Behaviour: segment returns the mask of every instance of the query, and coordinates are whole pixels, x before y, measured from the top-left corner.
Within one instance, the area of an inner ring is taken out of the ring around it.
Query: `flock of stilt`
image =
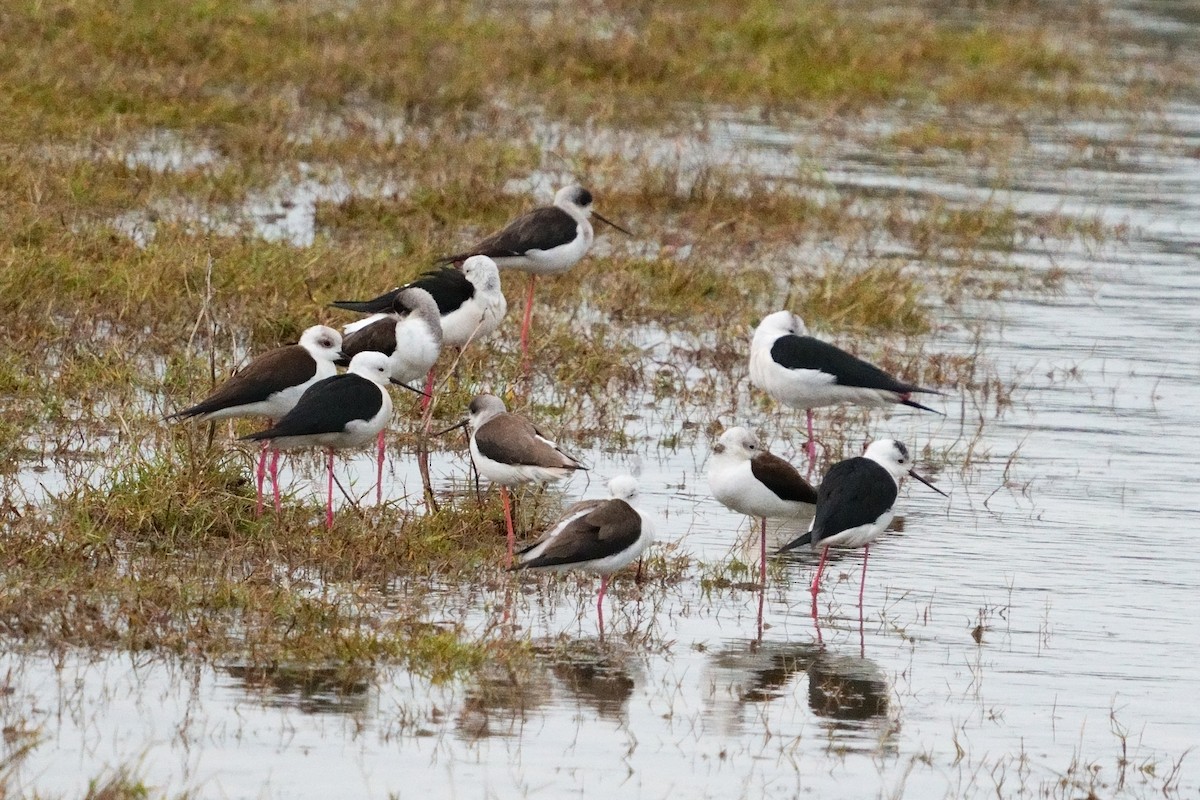
[[[334,451],[378,443],[377,499],[381,499],[385,435],[393,410],[388,384],[398,384],[421,395],[426,435],[429,431],[436,362],[444,348],[463,348],[496,332],[508,308],[500,287],[499,268],[522,270],[529,275],[521,335],[522,356],[526,355],[536,277],[567,271],[588,252],[595,236],[590,215],[629,233],[592,211],[592,194],[578,185],[560,189],[552,205],[537,208],[410,283],[366,301],[337,301],[334,306],[373,315],[339,332],[321,324],[305,330],[298,343],[266,352],[238,371],[202,401],[168,418],[209,420],[253,416],[271,419],[270,427],[241,438],[262,443],[256,475],[258,513],[262,510],[268,462],[277,512],[281,508],[277,470],[280,449],[325,447],[328,461],[327,528],[333,524]],[[479,474],[500,487],[506,520],[508,568],[549,570],[586,569],[603,576],[597,606],[600,611],[609,575],[640,558],[654,536],[651,519],[636,508],[637,481],[622,475],[609,482],[610,499],[578,502],[538,541],[518,551],[508,487],[559,480],[585,467],[523,416],[508,412],[501,398],[483,393],[471,400],[468,418],[443,432],[469,425],[471,458]],[[867,548],[892,522],[900,478],[906,473],[932,486],[912,470],[908,448],[893,439],[873,442],[862,456],[833,464],[816,490],[788,462],[763,450],[751,432],[738,426],[725,431],[713,447],[708,479],[714,496],[732,510],[762,519],[760,580],[766,582],[766,520],[816,513],[807,532],[779,552],[806,544],[824,549],[812,586],[813,609],[829,547]],[[749,361],[751,382],[783,404],[807,411],[809,461],[815,460],[812,408],[837,404],[880,406],[899,404],[932,411],[911,399],[913,394],[933,391],[906,383],[832,345],[808,336],[803,321],[786,310],[767,315],[755,331]],[[412,385],[425,376],[424,389]]]

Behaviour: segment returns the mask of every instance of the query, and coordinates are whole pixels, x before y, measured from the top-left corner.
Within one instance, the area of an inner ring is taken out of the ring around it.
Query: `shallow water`
[[[598,643],[591,578],[520,581],[509,598],[448,587],[438,617],[482,632],[503,605],[539,650],[536,669],[519,679],[487,669],[471,680],[438,685],[397,668],[382,668],[346,685],[319,671],[268,674],[146,661],[127,655],[51,659],[13,651],[0,656],[9,692],[0,703],[5,725],[39,730],[43,740],[20,767],[21,784],[37,791],[76,793],[105,768],[132,764],[152,786],[213,796],[429,795],[458,796],[912,797],[1158,795],[1176,760],[1184,759],[1172,786],[1181,797],[1200,793],[1199,755],[1184,755],[1200,741],[1200,619],[1189,611],[1200,593],[1197,494],[1188,478],[1200,417],[1200,149],[1200,106],[1179,102],[1153,127],[1074,122],[1031,128],[1028,161],[998,190],[994,177],[953,158],[889,158],[813,140],[813,133],[732,120],[705,142],[708,157],[742,158],[767,174],[793,174],[804,152],[836,152],[823,167],[831,192],[935,195],[955,203],[989,202],[1030,214],[1056,210],[1128,225],[1128,235],[1098,248],[1064,242],[1011,255],[1030,269],[1063,268],[1071,275],[1062,294],[947,310],[933,348],[970,351],[974,321],[985,318],[985,351],[999,376],[1022,386],[1012,408],[973,407],[947,397],[944,418],[909,413],[851,418],[850,439],[890,436],[973,463],[938,475],[949,501],[914,485],[901,490],[902,529],[872,548],[862,621],[856,603],[861,555],[848,553],[833,562],[815,626],[806,589],[815,559],[803,554],[775,565],[758,631],[758,593],[742,588],[705,588],[695,569],[682,584],[617,585],[606,609],[607,641]],[[565,486],[564,497],[602,493],[602,478],[636,466],[662,541],[715,570],[735,556],[753,565],[756,550],[747,522],[708,498],[704,474],[707,444],[687,423],[708,424],[713,410],[682,405],[641,409],[630,423],[642,442],[635,454],[583,453],[597,477]],[[743,379],[719,419],[754,426],[789,456],[800,446],[799,416],[754,411]],[[1136,2],[1128,13],[1152,34],[1200,44],[1197,21],[1154,16],[1160,6]],[[462,479],[466,452],[436,455],[432,471],[443,489]],[[391,459],[392,496],[421,486],[410,459]],[[316,462],[302,462],[284,477],[323,490]],[[358,487],[372,486],[371,458],[364,454],[347,467]],[[288,237],[304,242],[304,219],[285,216]],[[1105,158],[1082,158],[1074,143],[1083,135]],[[681,433],[678,449],[656,446]],[[982,414],[982,439],[971,447]]]

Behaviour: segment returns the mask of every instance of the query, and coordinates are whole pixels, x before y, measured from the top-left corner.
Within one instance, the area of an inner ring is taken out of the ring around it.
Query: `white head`
[[[912,467],[913,460],[904,444],[896,440],[877,440],[869,445],[864,453],[864,457],[874,461],[884,467],[893,478],[898,482],[901,477],[906,474],[919,481],[943,496],[949,496],[934,485],[927,479],[917,473]]]
[[[506,407],[504,403],[499,397],[489,394],[482,394],[475,397],[469,405],[469,423],[472,430],[476,430],[491,419],[502,413],[506,413]]]
[[[412,287],[400,292],[395,302],[395,306],[398,311],[402,309],[424,321],[435,339],[440,342],[442,337],[441,316],[436,302],[431,294],[423,288]]]
[[[557,191],[554,200],[554,205],[561,207],[571,205],[577,208],[586,216],[591,213],[593,201],[592,194],[585,188],[576,184],[564,187]]]
[[[887,439],[872,442],[864,452],[864,457],[874,461],[882,466],[895,478],[899,478],[910,471],[912,467],[912,460],[906,446],[897,440]]]
[[[306,329],[300,338],[299,343],[315,360],[332,362],[341,358],[342,335],[335,329],[322,325],[316,325]]]
[[[612,498],[622,500],[632,504],[639,494],[639,486],[636,478],[629,475],[621,475],[614,478],[607,484]]]
[[[716,456],[722,456],[736,459],[740,461],[749,460],[762,451],[759,441],[749,430],[738,425],[724,431],[712,448],[712,453]]]
[[[785,335],[797,335],[802,336],[807,335],[808,331],[806,325],[800,317],[786,310],[781,310],[768,315],[761,321],[755,333],[755,338],[758,339],[760,335],[768,336],[772,339]]]
[[[500,292],[500,282],[499,271],[495,261],[488,256],[476,255],[468,258],[463,264],[463,273],[476,289],[483,292]]]
[[[390,364],[389,357],[383,353],[372,351],[365,351],[357,354],[352,358],[348,369],[349,373],[355,374],[372,381],[382,387],[387,385],[390,377]]]

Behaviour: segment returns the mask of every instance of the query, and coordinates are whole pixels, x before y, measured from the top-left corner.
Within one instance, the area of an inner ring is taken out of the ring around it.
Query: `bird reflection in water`
[[[473,739],[495,736],[515,736],[520,734],[531,713],[541,706],[564,704],[564,695],[574,704],[591,707],[602,718],[624,721],[627,706],[636,686],[635,675],[638,664],[628,649],[595,639],[534,643],[535,663],[512,668],[494,665],[483,670],[474,685],[469,689],[455,723],[461,737]]]
[[[368,711],[369,690],[372,682],[372,672],[358,667],[295,667],[281,666],[263,667],[239,665],[229,665],[221,669],[233,680],[234,686],[249,695],[260,698],[266,706],[280,708],[295,708],[305,713],[356,714]]]
[[[564,648],[555,648],[545,652],[545,657],[552,662],[551,670],[561,686],[581,704],[593,707],[601,717],[617,720],[622,720],[636,684],[631,674],[629,654],[621,649],[602,643],[598,640],[576,640]]]
[[[839,653],[815,641],[797,643],[750,640],[731,643],[712,656],[709,695],[714,702],[709,714],[720,720],[729,733],[737,733],[748,726],[747,714],[781,713],[783,705],[771,713],[763,705],[782,703],[797,696],[795,683],[799,676],[807,677],[807,703],[812,714],[827,722],[823,724],[839,747],[847,747],[847,740],[862,739],[864,733],[870,733],[867,749],[875,749],[891,741],[897,726],[891,718],[890,687],[887,678],[875,662],[862,656]],[[734,702],[722,702],[721,697],[728,698]]]

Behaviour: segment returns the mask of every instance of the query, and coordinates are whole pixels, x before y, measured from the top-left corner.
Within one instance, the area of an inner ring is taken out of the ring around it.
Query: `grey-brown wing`
[[[531,568],[571,564],[600,559],[616,555],[633,545],[642,534],[642,522],[640,514],[624,501],[614,499],[602,502],[595,510],[580,517],[571,523],[553,539],[539,557],[522,565]]]

